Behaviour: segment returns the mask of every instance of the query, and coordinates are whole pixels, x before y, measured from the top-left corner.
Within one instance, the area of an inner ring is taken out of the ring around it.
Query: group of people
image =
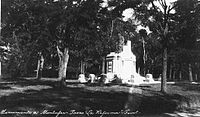
[[[112,83],[111,84],[115,83],[114,84],[118,83],[116,84],[120,83],[137,84],[137,85],[141,84],[150,83],[155,83],[154,79],[153,78],[152,74],[146,74],[146,77],[140,76],[139,74],[135,74],[133,78],[130,78],[132,79],[128,82],[123,82],[123,80],[119,77],[116,75],[102,74],[97,76],[94,74],[88,74],[87,77],[83,74],[80,74],[78,80],[81,83],[100,84],[98,85],[108,84]]]
[[[97,76],[93,74],[89,74],[87,78],[84,74],[80,74],[78,80],[80,83],[104,83],[106,79],[106,75],[102,74],[98,76]]]

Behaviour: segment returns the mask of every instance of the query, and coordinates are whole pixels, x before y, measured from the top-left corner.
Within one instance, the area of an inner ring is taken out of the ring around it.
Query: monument
[[[111,80],[116,76],[121,79],[122,83],[139,83],[143,82],[144,78],[145,77],[140,76],[136,71],[136,57],[131,50],[131,42],[129,39],[126,44],[123,45],[123,49],[121,53],[111,52],[111,53],[107,55],[106,60],[106,68],[107,66],[106,72],[108,80]]]
[[[109,83],[113,81],[117,78],[123,83],[127,84],[138,85],[145,83],[152,83],[154,82],[153,78],[151,74],[147,74],[146,77],[146,78],[142,76],[136,72],[136,57],[133,53],[131,49],[131,42],[129,39],[126,44],[123,44],[122,51],[121,53],[112,52],[106,56],[106,76],[104,82],[105,84]],[[86,79],[84,74],[80,74],[79,77],[79,82],[84,83],[89,81]],[[95,76],[94,74],[90,74],[89,79],[91,80],[91,84],[95,82]]]

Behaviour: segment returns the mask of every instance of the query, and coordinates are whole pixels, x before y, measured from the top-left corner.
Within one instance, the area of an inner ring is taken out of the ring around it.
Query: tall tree
[[[146,45],[145,38],[147,37],[147,33],[145,29],[141,29],[140,31],[139,29],[139,33],[142,39],[141,39],[143,51],[143,73],[145,76],[146,72],[146,67],[144,67],[146,64],[146,58],[147,58],[146,54],[146,50],[145,43]]]
[[[142,23],[149,26],[151,31],[158,34],[160,38],[161,44],[162,42],[163,64],[163,68],[161,83],[161,91],[166,93],[167,89],[166,83],[167,79],[167,63],[169,43],[172,35],[171,33],[172,29],[172,23],[171,16],[172,12],[171,11],[177,6],[173,4],[169,5],[167,4],[166,0],[151,0],[146,3],[149,5],[145,5],[145,1],[141,6],[143,6],[143,10],[140,9],[141,7],[137,10],[141,19]],[[156,6],[155,2],[158,2],[160,6]],[[145,12],[147,12],[144,14],[148,16],[145,16],[141,15]],[[147,6],[149,7],[144,7]],[[142,16],[144,17],[141,17]]]
[[[83,59],[88,59],[86,58],[91,57],[96,49],[96,43],[98,39],[97,31],[98,29],[98,20],[97,13],[99,12],[101,1],[96,1],[89,0],[85,1],[76,1],[72,2],[68,1],[58,1],[59,6],[58,5],[58,11],[55,20],[54,18],[50,19],[51,24],[53,28],[51,28],[51,32],[53,36],[56,43],[56,46],[59,57],[59,78],[61,82],[62,85],[65,85],[65,81],[66,75],[67,66],[70,54],[78,54],[77,57],[79,57]],[[63,7],[59,7],[61,5]]]
[[[10,36],[14,35],[16,43],[15,44],[21,54],[26,55],[22,53],[28,48],[31,48],[31,50],[27,50],[27,52],[34,52],[36,56],[39,52],[38,67],[38,71],[41,71],[40,66],[42,56],[43,56],[49,52],[51,53],[53,50],[57,51],[59,59],[59,78],[61,85],[65,85],[66,72],[70,54],[79,54],[76,56],[84,59],[89,57],[96,56],[90,53],[96,53],[98,50],[97,44],[98,44],[103,36],[98,34],[99,32],[100,23],[98,13],[101,8],[101,1],[94,1],[90,0],[84,1],[77,0],[71,1],[61,1],[63,0],[55,1],[51,0],[39,1],[41,0],[31,1],[20,0],[18,1],[13,1],[8,12],[7,22],[6,28],[3,29],[6,34],[6,29],[11,32]],[[22,46],[25,44],[27,46]]]
[[[163,68],[161,86],[161,90],[162,92],[166,92],[167,88],[166,86],[167,74],[167,66],[168,48],[171,37],[171,29],[172,31],[171,22],[172,22],[171,17],[171,12],[174,8],[175,6],[174,4],[168,5],[166,1],[167,0],[155,0],[139,1],[135,0],[137,1],[126,1],[122,2],[118,1],[113,1],[109,2],[111,6],[114,6],[113,12],[117,15],[119,15],[122,11],[122,9],[127,8],[132,8],[135,10],[135,14],[137,18],[141,21],[142,25],[146,26],[147,25],[149,26],[150,30],[158,35],[159,35],[162,44],[163,58]],[[159,2],[157,3],[160,4],[160,8],[159,6],[156,6],[155,2]]]
[[[19,64],[18,64],[20,71],[24,71],[24,74],[27,75],[28,69],[27,67],[31,65],[30,62],[31,58],[34,58],[35,55],[36,57],[38,53],[42,53],[43,57],[45,52],[46,54],[47,48],[49,44],[49,37],[46,22],[47,24],[47,8],[42,7],[45,5],[45,1],[42,2],[34,1],[19,0],[19,1],[15,0],[8,4],[7,5],[7,10],[5,11],[5,15],[4,19],[5,25],[2,30],[2,35],[4,40],[11,49],[10,48],[11,56],[11,57],[17,57],[11,55],[14,55],[15,50],[19,50],[18,51]]]
[[[187,61],[183,61],[187,64],[188,67],[187,68],[189,79],[189,81],[193,81],[193,70],[194,72],[192,65],[195,65],[196,60],[192,57],[196,56],[191,54],[196,54],[198,53],[194,52],[196,48],[195,48],[194,44],[195,46],[197,42],[195,41],[198,39],[200,32],[199,34],[200,19],[199,21],[200,15],[200,8],[199,1],[197,0],[179,0],[176,2],[177,6],[176,11],[176,15],[174,18],[176,19],[178,26],[179,24],[179,29],[177,30],[176,37],[178,40],[177,44],[179,45],[178,47],[182,48],[183,52],[186,48],[185,54],[183,57],[183,58],[187,58]]]

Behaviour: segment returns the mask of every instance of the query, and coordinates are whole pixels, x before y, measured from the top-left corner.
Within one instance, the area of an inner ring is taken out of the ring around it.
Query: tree
[[[56,2],[63,7],[56,6],[58,7],[56,18],[57,19],[50,19],[50,31],[54,38],[54,42],[56,42],[55,46],[56,46],[59,57],[59,78],[61,82],[62,85],[65,85],[66,71],[69,58],[69,55],[72,54],[76,53],[78,58],[85,59],[85,60],[92,57],[93,53],[97,52],[96,51],[96,44],[99,38],[98,37],[98,32],[97,34],[98,26],[98,19],[97,14],[101,6],[100,5],[101,1],[95,1],[89,0],[85,1],[77,1],[75,2],[63,1],[63,3],[60,1]]]
[[[186,54],[182,57],[185,58],[187,58],[187,61],[184,60],[184,61],[187,65],[189,80],[189,81],[193,81],[193,70],[192,65],[196,66],[195,65],[195,59],[193,58],[195,55],[191,55],[195,53],[196,54],[195,49],[196,49],[194,45],[196,45],[195,43],[199,36],[199,31],[198,27],[200,26],[200,22],[199,17],[200,17],[200,13],[199,9],[200,9],[199,1],[197,0],[179,0],[175,3],[177,4],[176,11],[176,15],[174,18],[176,21],[179,28],[177,31],[176,36],[177,40],[178,38],[177,44],[179,45],[178,47],[182,48],[182,51]],[[185,50],[186,48],[186,52]]]
[[[141,42],[142,40],[143,54],[143,66],[147,65],[146,64],[146,58],[147,58],[146,54],[145,43],[146,45],[145,38],[147,37],[147,33],[145,29],[141,29],[140,31],[139,29],[139,33],[142,38]],[[143,71],[145,72],[143,72],[145,76],[146,72],[145,66]]]
[[[113,12],[118,15],[120,14],[121,9],[128,8],[132,8],[135,10],[135,14],[137,18],[141,21],[142,25],[146,26],[147,25],[153,33],[157,33],[159,36],[162,44],[163,58],[163,69],[161,85],[161,90],[162,92],[166,92],[166,88],[167,72],[167,57],[169,43],[172,35],[171,34],[171,12],[174,8],[175,6],[174,4],[170,5],[167,5],[166,0],[157,0],[139,1],[135,0],[137,1],[127,1],[123,2],[117,1],[112,1],[110,2],[111,6],[115,6],[117,8],[114,8]],[[159,7],[155,5],[155,1],[157,1],[160,5],[162,7]],[[139,6],[136,5],[140,4],[139,5]]]
[[[18,58],[18,60],[15,59],[13,62],[19,62],[18,65],[17,69],[19,69],[21,74],[24,75],[28,75],[29,71],[28,71],[31,66],[33,62],[30,63],[30,59],[31,61],[39,52],[44,57],[49,43],[48,42],[49,37],[46,23],[47,23],[47,18],[45,14],[48,11],[41,6],[45,4],[45,0],[44,2],[18,0],[20,1],[13,0],[15,1],[10,2],[6,5],[5,5],[7,9],[3,12],[6,14],[4,18],[5,25],[2,30],[2,33],[3,39],[7,44],[10,49],[11,57]],[[12,56],[16,53],[17,56]],[[35,68],[30,68],[33,69]]]
[[[22,0],[18,1],[13,1],[9,8],[6,23],[4,30],[4,39],[9,41],[8,37],[13,35],[15,42],[12,44],[9,42],[14,47],[13,50],[17,48],[22,58],[26,58],[33,57],[30,55],[38,56],[38,74],[38,78],[40,78],[41,71],[43,58],[49,53],[50,55],[54,53],[53,51],[57,51],[58,56],[59,60],[59,79],[64,86],[65,82],[67,65],[69,60],[69,55],[77,54],[76,56],[86,60],[89,58],[95,58],[96,55],[100,56],[102,54],[90,54],[93,53],[97,53],[99,50],[102,51],[98,44],[101,43],[101,45],[106,45],[106,41],[101,42],[101,40],[107,40],[102,38],[104,34],[99,32],[103,30],[101,26],[103,23],[101,15],[104,17],[103,13],[98,12],[101,11],[101,1],[91,1],[93,0],[81,1],[77,0],[71,1],[51,1],[47,0],[43,1],[27,1]],[[103,27],[107,28],[105,23]],[[18,59],[20,63],[22,59]],[[11,34],[7,33],[11,31]],[[25,55],[24,52],[28,52]]]
[[[145,7],[145,3],[144,2],[142,6],[145,8],[143,10],[139,9],[136,11],[138,11],[142,22],[144,25],[148,25],[150,29],[153,33],[157,33],[159,36],[162,44],[163,58],[163,68],[161,83],[161,90],[162,92],[166,92],[167,90],[166,84],[167,78],[167,63],[169,43],[172,36],[171,32],[172,28],[171,11],[177,6],[173,4],[171,5],[167,5],[166,0],[157,0],[161,7],[156,6],[155,3],[157,1],[150,0],[149,3],[147,2],[148,3],[150,8]],[[148,12],[144,14],[148,16],[146,16],[142,17],[141,16],[143,16],[144,12]]]
[[[39,81],[41,79],[42,75],[42,73],[44,65],[44,58],[41,52],[39,52],[38,55],[39,56],[38,59],[37,72],[36,77]]]

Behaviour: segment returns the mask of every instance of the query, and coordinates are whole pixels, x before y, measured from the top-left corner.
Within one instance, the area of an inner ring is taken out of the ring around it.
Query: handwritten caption
[[[16,114],[17,115],[55,115],[55,117],[59,117],[61,115],[86,115],[88,116],[99,115],[99,117],[103,117],[105,115],[135,115],[139,113],[139,111],[133,111],[135,112],[128,110],[130,109],[118,111],[109,111],[99,110],[95,110],[79,111],[74,110],[66,111],[53,111],[55,110],[51,111],[50,110],[36,111],[9,111],[6,109],[4,109],[0,111],[0,115]]]

